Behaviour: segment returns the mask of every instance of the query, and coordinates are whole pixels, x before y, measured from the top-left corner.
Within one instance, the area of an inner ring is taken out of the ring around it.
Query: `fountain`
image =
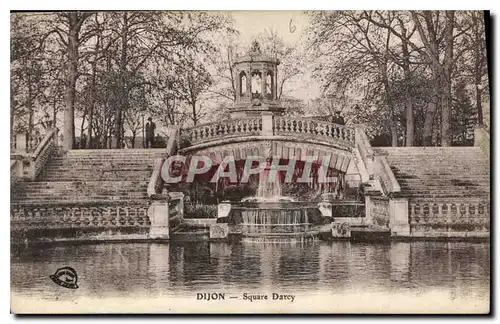
[[[279,175],[274,179],[270,179],[269,175],[272,169],[268,160],[267,165],[259,175],[259,181],[256,193],[256,196],[243,198],[240,203],[232,207],[233,215],[237,215],[242,228],[242,234],[245,241],[270,242],[290,242],[303,241],[314,236],[314,233],[310,231],[312,223],[310,222],[317,214],[317,208],[309,203],[299,202],[290,197],[282,196],[282,191],[281,180]]]

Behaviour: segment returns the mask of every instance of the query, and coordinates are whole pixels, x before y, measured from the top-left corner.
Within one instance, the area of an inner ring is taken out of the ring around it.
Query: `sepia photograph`
[[[14,314],[487,314],[491,313],[490,215],[491,185],[490,139],[491,19],[489,11],[437,10],[239,10],[228,11],[176,10],[74,11],[10,11],[10,311]]]

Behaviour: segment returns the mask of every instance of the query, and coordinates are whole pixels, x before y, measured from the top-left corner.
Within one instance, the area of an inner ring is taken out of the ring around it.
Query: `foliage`
[[[456,108],[455,103],[461,95],[456,84],[465,82],[467,95],[477,111],[477,122],[481,124],[484,120],[482,102],[488,107],[487,91],[486,56],[484,37],[484,21],[481,13],[474,11],[455,12],[451,11],[323,11],[309,13],[311,23],[308,31],[310,60],[314,62],[314,76],[323,86],[323,100],[329,102],[326,110],[342,110],[349,123],[365,123],[372,137],[390,135],[392,146],[405,145],[451,145],[464,145],[464,136],[457,136],[462,130],[458,124],[461,120],[469,118],[470,113]]]

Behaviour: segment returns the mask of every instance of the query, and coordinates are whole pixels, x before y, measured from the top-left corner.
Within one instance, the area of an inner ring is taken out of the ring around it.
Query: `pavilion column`
[[[240,99],[241,95],[241,75],[236,71],[237,72],[232,72],[236,74],[235,76],[236,78],[236,98],[239,99]]]
[[[273,94],[273,99],[278,99],[278,93],[277,88],[278,90],[277,83],[278,85],[277,79],[278,81],[277,74],[277,68],[274,69],[273,84],[274,82],[273,89],[274,93]]]
[[[247,79],[247,93],[250,99],[251,99],[252,95],[252,90],[251,86],[252,78],[252,72],[251,67],[249,67]]]
[[[262,98],[266,98],[266,86],[267,78],[265,74],[265,69],[261,69],[261,92]]]

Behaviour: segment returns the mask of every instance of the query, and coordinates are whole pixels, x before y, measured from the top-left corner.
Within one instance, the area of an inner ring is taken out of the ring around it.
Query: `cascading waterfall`
[[[261,207],[253,209],[242,209],[241,212],[244,230],[244,234],[252,235],[295,234],[304,232],[308,229],[307,209],[275,208],[264,208]]]
[[[276,177],[273,181],[269,181],[270,168],[269,165],[259,174],[259,181],[256,198],[262,200],[263,197],[265,200],[278,201],[282,194],[281,182],[278,175]]]
[[[268,165],[260,174],[258,188],[255,197],[250,197],[242,201],[255,201],[258,205],[253,208],[241,208],[241,212],[243,229],[243,234],[249,236],[296,236],[306,232],[308,228],[308,224],[307,209],[294,206],[287,206],[287,202],[294,201],[289,197],[282,197],[282,191],[281,182],[278,175],[274,181],[269,181],[270,166]]]

